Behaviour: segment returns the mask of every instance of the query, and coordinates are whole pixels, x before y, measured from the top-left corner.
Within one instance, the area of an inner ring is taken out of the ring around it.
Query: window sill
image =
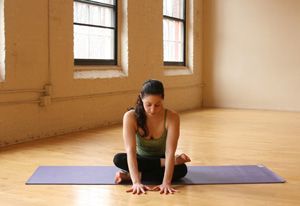
[[[167,76],[171,76],[188,75],[192,75],[193,73],[193,71],[189,68],[185,66],[164,66],[164,75]]]
[[[113,67],[106,66],[102,68],[104,69],[99,69],[100,68],[98,67],[92,68],[94,67],[84,68],[76,68],[73,75],[74,79],[95,79],[114,78],[120,78],[129,76],[122,70],[121,71],[121,67],[117,66],[111,66]],[[99,68],[98,69],[94,69],[97,68]]]

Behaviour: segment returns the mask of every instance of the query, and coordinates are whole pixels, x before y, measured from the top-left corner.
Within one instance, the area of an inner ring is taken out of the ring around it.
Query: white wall
[[[252,108],[259,109],[300,111],[300,9],[300,0],[204,0],[204,80],[206,85],[204,89],[204,105],[211,107]]]

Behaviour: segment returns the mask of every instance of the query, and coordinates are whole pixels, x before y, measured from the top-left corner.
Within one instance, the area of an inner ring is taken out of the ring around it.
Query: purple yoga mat
[[[178,181],[173,182],[173,184],[187,185],[206,184],[243,184],[266,183],[282,183],[286,181],[274,173],[266,167],[262,165],[245,165],[235,166],[230,165],[226,166],[188,166],[188,172],[186,176]],[[113,166],[40,166],[28,180],[25,184],[30,185],[114,185],[114,175],[119,169]],[[158,184],[158,182],[144,182],[144,184]]]

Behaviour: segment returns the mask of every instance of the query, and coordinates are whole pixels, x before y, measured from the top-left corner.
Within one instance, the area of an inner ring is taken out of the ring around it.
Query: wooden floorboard
[[[122,126],[118,125],[59,136],[16,145],[0,149],[0,205],[7,206],[32,206],[99,205],[150,205],[230,205],[282,205],[286,206],[293,205],[300,205],[300,112],[293,112],[225,109],[202,109],[181,113],[181,133],[177,153],[185,152],[192,158],[190,165],[220,165],[263,164],[288,181],[283,184],[257,184],[176,186],[179,192],[173,195],[161,195],[156,192],[150,192],[146,195],[136,196],[125,192],[128,186],[76,185],[53,186],[45,185],[25,185],[26,180],[30,177],[37,167],[41,165],[112,165],[112,158],[115,153],[124,151],[122,139]]]

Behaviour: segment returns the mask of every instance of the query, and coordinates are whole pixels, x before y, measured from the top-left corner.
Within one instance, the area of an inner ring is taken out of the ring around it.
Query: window
[[[74,0],[74,65],[117,65],[117,0]]]
[[[185,52],[186,48],[185,43],[186,23],[185,4],[185,0],[163,0],[163,44],[164,52],[163,50],[164,61],[164,65],[181,65],[181,66],[185,65]]]
[[[0,81],[3,81],[5,78],[5,41],[4,24],[4,0],[0,0]]]

